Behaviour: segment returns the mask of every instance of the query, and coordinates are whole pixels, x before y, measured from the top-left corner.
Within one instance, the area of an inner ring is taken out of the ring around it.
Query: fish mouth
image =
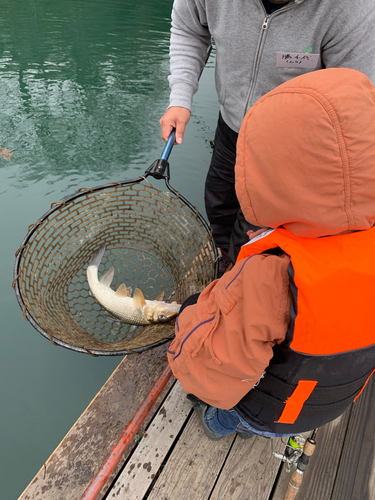
[[[143,308],[143,313],[147,320],[153,323],[166,323],[170,321],[174,318],[179,314],[180,305],[174,304],[168,304],[164,305],[149,305]]]

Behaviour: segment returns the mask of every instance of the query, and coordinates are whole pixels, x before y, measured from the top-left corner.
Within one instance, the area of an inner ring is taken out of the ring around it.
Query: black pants
[[[250,229],[256,230],[260,228],[251,224],[246,221],[244,217],[235,193],[235,178],[234,169],[236,158],[236,145],[238,134],[227,125],[220,114],[215,135],[214,148],[212,158],[205,185],[205,203],[207,215],[213,232],[213,237],[217,246],[227,251],[232,262],[235,262],[240,249],[243,244],[249,241],[247,233]]]

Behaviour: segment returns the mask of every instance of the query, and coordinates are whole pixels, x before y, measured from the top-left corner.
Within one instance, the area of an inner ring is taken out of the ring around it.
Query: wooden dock
[[[179,383],[171,380],[143,428],[146,433],[138,445],[134,443],[125,453],[118,468],[99,495],[97,499],[139,500],[282,500],[289,477],[283,464],[272,456],[270,440],[259,437],[243,440],[236,435],[228,436],[214,443],[206,437]],[[100,392],[21,496],[19,500],[78,500],[161,371],[165,363],[165,346],[152,352],[126,357]],[[297,500],[375,500],[375,407],[374,403],[375,381],[374,376],[358,400],[340,417],[319,430],[316,449],[306,473]],[[130,374],[137,381],[137,372],[145,363],[148,368],[139,379],[137,390],[127,394]],[[282,451],[285,447],[280,439],[274,439],[276,451]]]

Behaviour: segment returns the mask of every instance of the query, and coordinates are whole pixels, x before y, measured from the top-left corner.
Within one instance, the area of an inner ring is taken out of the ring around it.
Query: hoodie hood
[[[358,71],[345,68],[336,68],[312,72],[293,79],[281,85],[261,98],[248,112],[241,127],[237,143],[236,180],[236,193],[246,220],[255,225],[275,228],[282,226],[296,236],[312,238],[337,234],[347,231],[369,229],[375,224],[375,88],[367,76]]]

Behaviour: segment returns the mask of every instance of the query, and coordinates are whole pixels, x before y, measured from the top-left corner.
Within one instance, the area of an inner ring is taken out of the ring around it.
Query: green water
[[[58,0],[2,0],[0,20],[0,145],[15,152],[8,162],[0,158],[1,301],[0,398],[0,496],[5,500],[17,498],[83,411],[122,358],[94,358],[54,346],[46,340],[24,320],[11,287],[15,252],[31,225],[55,202],[83,187],[89,187],[109,181],[137,177],[160,155],[163,147],[158,120],[168,104],[168,53],[171,0]],[[170,158],[172,184],[203,212],[203,186],[211,153],[208,141],[213,138],[218,110],[213,83],[213,55],[203,74],[192,117],[183,144],[174,149]]]

